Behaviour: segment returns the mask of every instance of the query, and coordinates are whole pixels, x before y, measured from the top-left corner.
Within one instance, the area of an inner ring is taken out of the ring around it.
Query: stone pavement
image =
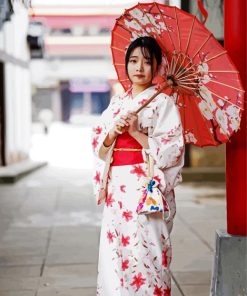
[[[91,176],[91,171],[87,170],[65,169],[48,166],[36,171],[12,185],[0,184],[0,296],[91,296],[96,294],[95,290],[97,269],[99,234],[103,207],[98,207],[92,197]],[[224,183],[203,184],[199,183],[185,183],[176,189],[177,213],[171,238],[173,246],[173,257],[171,269],[173,281],[172,296],[208,296],[214,251],[215,229],[219,228],[226,229],[225,197]]]

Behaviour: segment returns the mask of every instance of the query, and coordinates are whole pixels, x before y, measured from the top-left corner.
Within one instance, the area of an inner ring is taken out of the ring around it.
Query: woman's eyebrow
[[[138,58],[138,56],[133,56],[135,55],[131,56],[129,57],[131,58]],[[144,57],[144,59],[152,60],[151,59],[150,57]]]

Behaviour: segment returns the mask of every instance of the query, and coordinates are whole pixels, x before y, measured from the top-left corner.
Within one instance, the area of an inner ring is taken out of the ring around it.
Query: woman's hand
[[[128,131],[130,135],[134,138],[141,144],[144,149],[149,149],[148,136],[142,132],[138,130],[138,117],[136,112],[129,112],[127,115],[128,119],[127,120],[129,124]]]
[[[127,117],[128,118],[126,115],[122,115],[115,123],[113,127],[109,132],[103,144],[107,147],[111,146],[111,145],[119,134],[121,134],[126,131],[128,130],[129,124],[127,121]]]
[[[148,140],[148,136],[138,130],[138,118],[137,113],[133,112],[128,112],[124,117],[124,115],[119,118],[115,123],[113,127],[109,132],[104,142],[105,147],[106,146],[110,146],[114,141],[118,135],[124,133],[122,132],[128,131],[130,135],[136,139],[145,149],[149,148]]]
[[[127,122],[128,116],[126,115],[122,115],[115,123],[112,129],[111,129],[109,133],[116,137],[118,135],[123,133],[128,130],[129,125],[128,120]]]
[[[127,119],[126,119],[129,125],[127,131],[128,131],[131,136],[132,134],[132,136],[138,132],[138,117],[136,112],[128,112],[126,116],[127,116]]]
[[[125,115],[122,115],[116,122],[114,126],[110,132],[112,135],[116,137],[119,134],[121,134],[125,132],[126,131],[128,131],[131,136],[133,134],[139,131],[138,130],[137,124],[138,122],[138,117],[136,113],[134,112],[129,112]]]

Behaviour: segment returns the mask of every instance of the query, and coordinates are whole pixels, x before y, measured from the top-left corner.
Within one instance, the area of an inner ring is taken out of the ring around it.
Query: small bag
[[[138,206],[136,210],[137,214],[148,214],[158,212],[164,212],[163,197],[161,192],[158,187],[158,183],[157,181],[153,179],[154,171],[153,173],[154,166],[153,159],[148,153],[148,175],[146,184],[144,186],[143,193],[140,199],[139,198]]]

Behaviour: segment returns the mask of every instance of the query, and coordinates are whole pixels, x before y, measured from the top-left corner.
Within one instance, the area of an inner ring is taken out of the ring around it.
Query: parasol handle
[[[163,91],[169,87],[171,86],[171,82],[170,84],[169,81],[159,89],[154,95],[150,97],[151,98],[147,100],[142,106],[138,108],[135,112],[137,114],[145,107],[158,95]],[[120,125],[117,129],[120,131],[122,130],[122,128]]]
[[[137,114],[145,107],[158,95],[163,91],[169,87],[170,85],[171,84],[167,83],[161,87],[153,96],[149,99],[140,107],[135,111]]]

